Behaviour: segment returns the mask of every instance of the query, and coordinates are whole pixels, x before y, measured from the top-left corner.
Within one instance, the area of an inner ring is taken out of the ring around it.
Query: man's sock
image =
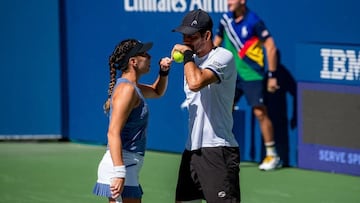
[[[275,146],[275,142],[273,141],[269,142],[267,142],[265,143],[266,151],[266,155],[269,156],[277,156],[277,154]]]

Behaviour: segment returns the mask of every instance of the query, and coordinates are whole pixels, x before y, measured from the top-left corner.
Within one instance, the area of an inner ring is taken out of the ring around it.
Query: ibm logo
[[[323,60],[322,65],[322,69],[320,72],[320,78],[324,79],[343,80],[350,80],[348,81],[360,80],[360,51],[356,54],[355,50],[331,49],[322,48],[320,51],[320,54]]]

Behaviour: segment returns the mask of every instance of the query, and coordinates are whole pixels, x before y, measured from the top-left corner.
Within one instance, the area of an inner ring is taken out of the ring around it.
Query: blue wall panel
[[[60,91],[59,35],[58,22],[58,0],[37,0],[33,1],[19,0],[14,1],[8,0],[1,0],[0,5],[0,89],[1,94],[0,105],[0,137],[9,139],[27,137],[31,138],[34,134],[38,137],[60,137],[61,133],[61,116]]]

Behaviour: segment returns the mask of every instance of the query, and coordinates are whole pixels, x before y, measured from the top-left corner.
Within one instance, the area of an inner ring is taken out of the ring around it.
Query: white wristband
[[[126,174],[126,170],[125,165],[121,165],[123,166],[115,166],[113,167],[114,173],[114,177],[123,178],[125,178]]]

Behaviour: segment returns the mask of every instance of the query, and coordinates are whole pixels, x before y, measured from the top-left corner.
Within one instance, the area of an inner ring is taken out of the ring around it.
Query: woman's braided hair
[[[133,39],[128,39],[120,42],[115,48],[112,54],[109,58],[110,75],[110,79],[108,91],[108,96],[103,106],[104,111],[107,115],[110,109],[110,101],[116,81],[117,70],[126,71],[127,69],[127,62],[123,63],[122,62],[125,56],[129,53],[131,49],[135,47],[138,42],[137,40]],[[125,65],[120,65],[123,64]]]

